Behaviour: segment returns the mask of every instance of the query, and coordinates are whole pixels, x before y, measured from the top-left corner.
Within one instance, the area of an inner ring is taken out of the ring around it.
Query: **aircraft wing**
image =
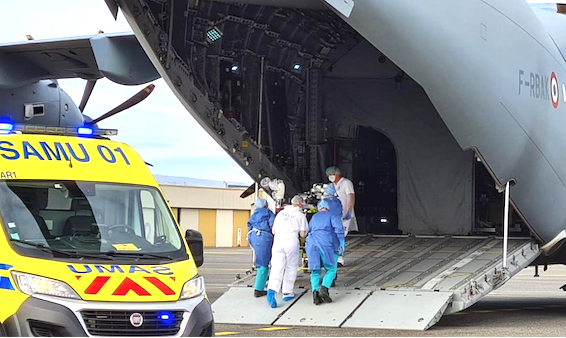
[[[44,40],[34,40],[22,42],[0,44],[0,88],[9,88],[16,87],[44,79],[81,78],[88,80],[94,80],[105,77],[115,82],[126,85],[137,85],[152,81],[160,77],[156,70],[141,47],[135,36],[131,33],[118,33],[114,34],[99,34],[90,36]]]

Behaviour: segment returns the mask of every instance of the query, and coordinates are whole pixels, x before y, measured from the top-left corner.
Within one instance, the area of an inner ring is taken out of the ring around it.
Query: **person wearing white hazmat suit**
[[[299,236],[305,237],[308,231],[308,221],[302,210],[304,202],[303,198],[299,196],[294,196],[291,201],[292,205],[287,206],[276,215],[272,231],[274,236],[274,240],[272,249],[271,268],[268,285],[267,298],[268,304],[273,308],[277,307],[275,295],[282,290],[284,302],[294,299],[294,288],[299,262]]]

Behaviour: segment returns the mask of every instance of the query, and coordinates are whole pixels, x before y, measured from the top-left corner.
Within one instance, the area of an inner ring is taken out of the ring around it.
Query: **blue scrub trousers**
[[[336,277],[337,271],[337,260],[339,255],[336,251],[334,254],[334,263],[331,265],[326,264],[322,258],[322,252],[320,253],[324,269],[327,270],[322,280],[322,285],[327,288],[331,287],[332,283]],[[311,288],[313,292],[318,291],[320,287],[321,275],[321,270],[311,270]]]
[[[264,291],[267,281],[269,274],[269,272],[268,267],[257,267],[257,273],[255,281],[255,285],[254,289],[260,291]]]

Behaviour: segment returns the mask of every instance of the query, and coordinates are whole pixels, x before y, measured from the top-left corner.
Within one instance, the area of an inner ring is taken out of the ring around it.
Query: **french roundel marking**
[[[559,90],[558,81],[555,73],[553,72],[551,73],[550,88],[551,100],[552,104],[555,109],[558,107],[559,99]]]

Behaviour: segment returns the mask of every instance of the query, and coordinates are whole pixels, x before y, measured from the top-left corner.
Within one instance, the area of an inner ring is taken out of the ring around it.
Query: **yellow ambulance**
[[[0,123],[0,335],[18,336],[211,336],[215,333],[211,308],[205,294],[205,284],[197,269],[203,262],[202,236],[196,231],[187,231],[184,238],[154,178],[141,158],[130,146],[106,138],[113,130],[31,126]]]

